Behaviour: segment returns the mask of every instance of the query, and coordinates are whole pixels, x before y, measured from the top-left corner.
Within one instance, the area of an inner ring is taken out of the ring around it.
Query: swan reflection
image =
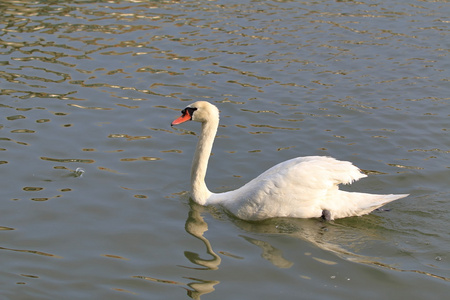
[[[186,232],[203,242],[206,248],[206,252],[210,257],[206,258],[202,258],[200,254],[189,251],[184,252],[186,258],[192,263],[201,267],[195,267],[181,266],[181,267],[198,270],[217,270],[221,262],[221,257],[213,251],[210,241],[204,237],[204,233],[208,230],[208,226],[201,214],[205,208],[192,202],[190,205],[190,209],[188,217],[185,224],[185,228]],[[185,278],[194,281],[187,284],[191,289],[185,288],[187,291],[187,295],[193,299],[200,299],[201,295],[210,293],[214,291],[214,286],[219,283],[219,281],[213,280],[206,280],[195,278]]]
[[[197,238],[203,242],[206,248],[206,253],[212,257],[207,259],[200,258],[199,254],[188,251],[185,251],[186,258],[194,264],[204,267],[203,269],[216,270],[220,264],[221,260],[220,256],[216,254],[213,250],[210,241],[202,235],[208,230],[208,226],[201,215],[204,208],[197,204],[192,202],[190,212],[185,224],[185,229],[188,233]]]
[[[363,218],[351,218],[337,222],[324,222],[318,219],[277,218],[261,221],[247,221],[236,218],[230,215],[229,219],[239,228],[249,233],[285,235],[306,241],[325,251],[330,252],[343,259],[366,264],[380,264],[375,257],[372,257],[356,254],[360,250],[372,242],[386,239],[380,233],[383,227],[379,223],[383,220],[374,214]],[[184,252],[186,257],[193,264],[203,267],[183,267],[194,269],[217,270],[221,262],[221,257],[214,251],[210,241],[203,234],[208,230],[208,226],[201,214],[206,212],[217,218],[223,217],[223,213],[214,211],[214,208],[201,206],[191,201],[189,216],[186,221],[185,229],[188,233],[202,241],[206,248],[206,253],[211,257],[203,258],[199,254],[188,251]],[[244,240],[261,249],[261,257],[268,261],[278,268],[290,268],[295,264],[283,256],[282,250],[275,247],[266,240],[259,239],[248,235],[240,235]],[[238,257],[219,250],[217,253],[240,259]]]
[[[241,235],[244,239],[252,244],[257,246],[261,248],[262,252],[261,257],[272,263],[275,266],[281,268],[290,268],[294,263],[290,261],[283,257],[282,251],[274,247],[269,243],[264,241]]]
[[[257,222],[250,222],[237,219],[233,220],[238,227],[248,232],[257,233],[287,235],[302,240],[306,241],[325,251],[330,252],[341,258],[352,261],[366,263],[375,259],[356,254],[359,249],[369,241],[376,239],[383,239],[375,229],[371,230],[366,227],[363,231],[344,224],[324,222],[318,219],[306,219],[278,218]],[[284,258],[281,250],[275,248],[266,241],[257,241],[253,238],[243,237],[243,238],[253,244],[258,246],[263,250],[262,257],[270,262],[274,265],[281,268],[290,268],[294,263]],[[312,258],[323,262],[324,259]],[[376,219],[372,218],[372,222],[376,223]],[[327,265],[335,263],[327,261]]]

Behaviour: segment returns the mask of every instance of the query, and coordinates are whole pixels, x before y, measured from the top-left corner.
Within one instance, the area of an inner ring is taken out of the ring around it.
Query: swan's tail
[[[334,210],[330,208],[331,216],[334,219],[352,216],[359,216],[367,214],[380,207],[388,203],[401,198],[407,197],[410,194],[388,194],[386,195],[372,194],[351,192],[339,191],[339,203],[338,207]]]

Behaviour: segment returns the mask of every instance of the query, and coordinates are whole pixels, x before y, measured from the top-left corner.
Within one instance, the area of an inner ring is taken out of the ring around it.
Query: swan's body
[[[205,183],[206,170],[219,122],[219,110],[213,105],[204,101],[199,101],[188,106],[182,112],[182,116],[174,121],[171,125],[176,125],[189,120],[197,121],[202,123],[202,130],[194,157],[191,172],[191,198],[200,205],[220,205],[239,218],[247,220],[259,220],[276,217],[285,217],[306,218],[323,217],[329,220],[346,217],[364,215],[385,204],[394,200],[408,196],[407,194],[393,195],[380,195],[339,191],[338,184],[349,184],[356,180],[367,176],[351,163],[346,161],[340,161],[330,157],[312,156],[295,158],[281,163],[269,169],[237,190],[221,193],[213,193],[209,191]]]

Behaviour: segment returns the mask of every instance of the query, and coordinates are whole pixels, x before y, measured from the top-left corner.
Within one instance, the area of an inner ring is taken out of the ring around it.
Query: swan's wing
[[[324,189],[328,189],[341,184],[349,184],[362,178],[367,177],[367,175],[361,173],[360,169],[355,166],[350,162],[346,161],[340,161],[330,157],[318,156],[309,156],[296,158],[283,162],[273,167],[260,175],[257,179],[261,180],[271,178],[286,182],[287,183],[310,188]]]

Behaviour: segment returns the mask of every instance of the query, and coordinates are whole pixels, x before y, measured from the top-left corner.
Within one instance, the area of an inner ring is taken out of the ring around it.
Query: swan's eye
[[[192,120],[192,116],[195,110],[196,112],[197,108],[191,107],[187,107],[181,111],[181,112],[184,117],[187,113],[191,118]]]

